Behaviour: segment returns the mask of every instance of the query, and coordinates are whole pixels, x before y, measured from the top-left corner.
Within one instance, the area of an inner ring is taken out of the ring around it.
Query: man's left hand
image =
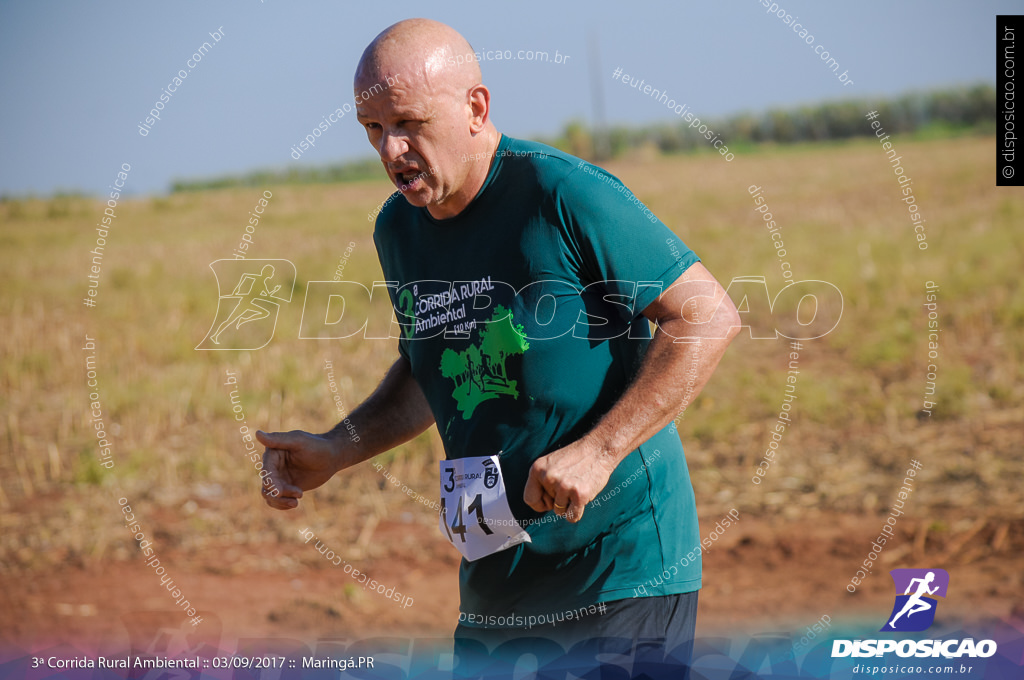
[[[580,440],[546,455],[535,461],[530,470],[524,493],[524,502],[533,509],[539,512],[553,511],[574,523],[581,519],[586,505],[596,497],[606,485],[614,467],[611,460],[584,440]]]

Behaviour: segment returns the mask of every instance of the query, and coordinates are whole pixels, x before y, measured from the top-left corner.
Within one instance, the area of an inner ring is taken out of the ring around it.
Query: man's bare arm
[[[666,291],[644,311],[644,316],[659,324],[635,380],[616,403],[589,433],[577,441],[537,460],[531,469],[523,500],[537,511],[554,510],[573,521],[581,519],[585,506],[603,489],[616,466],[634,449],[659,431],[696,398],[709,379],[732,339],[739,331],[741,322],[734,306],[719,283],[700,263],[695,263]]]
[[[352,427],[352,433],[358,437],[358,442],[351,442],[350,431],[343,421],[322,436],[340,444],[345,463],[341,469],[359,463],[411,440],[434,424],[434,417],[420,387],[413,378],[410,365],[404,357],[400,357],[389,369],[379,386],[373,393],[349,414],[348,420]]]
[[[298,430],[280,433],[257,432],[257,438],[266,448],[263,457],[264,468],[270,473],[263,486],[264,499],[272,508],[283,509],[295,508],[304,491],[319,487],[336,473],[404,443],[426,430],[434,421],[432,413],[421,390],[413,377],[407,359],[399,358],[391,367],[376,390],[349,415],[347,424],[343,421],[326,433],[318,435]],[[275,496],[270,489],[280,492]]]

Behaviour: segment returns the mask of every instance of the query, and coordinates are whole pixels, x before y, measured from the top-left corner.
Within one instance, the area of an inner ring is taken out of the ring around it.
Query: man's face
[[[465,182],[469,164],[461,161],[472,138],[469,129],[470,108],[467,101],[459,101],[448,87],[436,93],[421,78],[397,83],[357,105],[357,116],[367,133],[368,139],[378,153],[390,179],[412,205],[426,207],[434,217],[443,218],[457,215],[473,197],[464,200],[459,192]],[[357,83],[357,96],[375,84],[364,82]]]

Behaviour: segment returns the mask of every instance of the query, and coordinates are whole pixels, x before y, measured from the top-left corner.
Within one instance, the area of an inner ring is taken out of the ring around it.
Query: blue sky
[[[994,79],[995,14],[1015,14],[1020,2],[930,0],[835,2],[785,0],[776,4],[798,19],[849,75],[853,85],[843,86],[808,45],[759,1],[699,2],[580,0],[506,3],[432,2],[410,9],[404,4],[248,0],[232,2],[0,2],[0,92],[0,195],[47,194],[59,189],[101,193],[124,162],[132,165],[128,194],[166,193],[172,179],[205,177],[290,165],[316,165],[373,155],[352,113],[333,126],[296,162],[289,151],[330,112],[352,100],[351,75],[364,46],[383,28],[405,17],[425,16],[452,24],[479,50],[534,50],[570,56],[568,62],[490,61],[482,64],[499,130],[513,136],[553,135],[571,118],[591,121],[593,80],[588,39],[593,35],[600,46],[599,81],[608,122],[637,124],[674,119],[661,103],[611,79],[616,66],[664,91],[703,118],[851,97],[871,98]],[[139,136],[139,127],[165,87],[204,41],[222,26],[223,35],[170,98],[148,137]]]

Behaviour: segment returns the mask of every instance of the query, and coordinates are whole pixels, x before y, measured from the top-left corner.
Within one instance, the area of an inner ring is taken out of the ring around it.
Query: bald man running
[[[502,136],[491,121],[490,97],[469,44],[450,26],[415,18],[387,28],[366,48],[356,70],[357,116],[403,200],[391,200],[377,218],[374,239],[402,330],[397,358],[377,389],[348,417],[359,436],[355,443],[341,424],[321,436],[301,431],[259,435],[270,480],[282,493],[265,501],[279,510],[296,507],[303,492],[320,486],[338,472],[406,442],[436,423],[447,454],[441,465],[441,532],[464,556],[460,569],[460,622],[454,635],[463,670],[471,657],[482,663],[487,649],[525,637],[550,639],[591,658],[604,651],[689,662],[701,574],[695,501],[681,444],[671,420],[705,385],[740,325],[734,306],[700,260],[611,174],[550,147]],[[664,640],[653,650],[632,643],[639,638]]]

